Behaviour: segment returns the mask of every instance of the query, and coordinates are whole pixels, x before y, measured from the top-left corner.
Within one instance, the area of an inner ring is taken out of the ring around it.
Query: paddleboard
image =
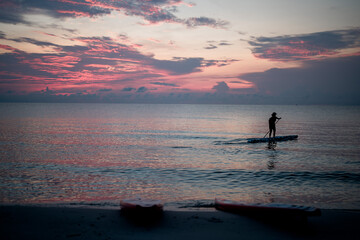
[[[298,135],[289,135],[287,136],[277,136],[274,138],[253,138],[247,139],[247,142],[250,143],[268,142],[273,141],[283,141],[294,140],[298,138]]]
[[[163,210],[163,204],[161,200],[151,199],[134,198],[132,199],[125,199],[120,201],[120,206],[122,211],[129,211],[154,212],[162,212]]]
[[[219,199],[215,198],[215,208],[219,210],[236,213],[253,214],[288,214],[308,216],[320,216],[321,212],[320,209],[314,207],[295,205],[275,203],[251,203],[251,204],[235,201],[224,199]]]

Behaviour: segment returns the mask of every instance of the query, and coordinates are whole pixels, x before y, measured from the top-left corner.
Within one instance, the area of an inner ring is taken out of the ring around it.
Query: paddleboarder
[[[273,133],[273,137],[275,138],[276,132],[276,121],[280,119],[282,119],[277,117],[277,113],[275,112],[273,112],[271,117],[269,119],[269,138],[271,138],[271,134]]]

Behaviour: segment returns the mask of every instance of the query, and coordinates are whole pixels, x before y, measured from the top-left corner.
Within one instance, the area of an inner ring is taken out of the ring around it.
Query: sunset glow
[[[71,0],[33,1],[5,0],[1,2],[0,27],[0,101],[130,102],[181,103],[230,103],[234,104],[279,102],[288,103],[324,103],[335,96],[347,103],[360,104],[360,99],[354,90],[359,88],[359,73],[360,53],[359,4],[352,1],[342,1],[341,5],[325,0],[310,2],[296,2],[293,7],[276,0],[270,7],[268,1],[241,1],[227,0],[222,2],[197,0],[192,2],[179,0],[145,1],[141,0],[125,1]],[[294,96],[289,93],[292,80],[300,84],[298,92]],[[323,71],[330,66],[339,66],[330,75]],[[299,73],[304,79],[294,79],[293,72]],[[340,68],[345,61],[347,68]],[[281,14],[274,14],[281,8]],[[271,75],[275,70],[279,75]],[[310,96],[308,88],[313,88]],[[308,81],[317,83],[308,85]],[[322,94],[316,95],[321,90]]]

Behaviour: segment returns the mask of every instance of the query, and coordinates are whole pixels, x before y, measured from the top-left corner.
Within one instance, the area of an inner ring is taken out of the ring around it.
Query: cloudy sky
[[[0,0],[0,101],[99,102],[201,103],[264,104],[360,104],[360,1],[354,0],[205,0]]]

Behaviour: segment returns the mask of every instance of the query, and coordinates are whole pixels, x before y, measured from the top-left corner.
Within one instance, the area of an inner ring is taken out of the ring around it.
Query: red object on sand
[[[320,209],[313,207],[294,205],[287,204],[271,203],[266,204],[262,203],[249,203],[251,204],[241,202],[223,199],[215,199],[215,208],[219,210],[230,212],[238,213],[251,214],[289,214],[309,216],[320,216],[321,212]]]
[[[148,211],[159,211],[159,212],[163,210],[163,205],[161,201],[159,200],[147,199],[136,198],[132,199],[125,199],[120,201],[120,204],[121,210],[129,210]]]

